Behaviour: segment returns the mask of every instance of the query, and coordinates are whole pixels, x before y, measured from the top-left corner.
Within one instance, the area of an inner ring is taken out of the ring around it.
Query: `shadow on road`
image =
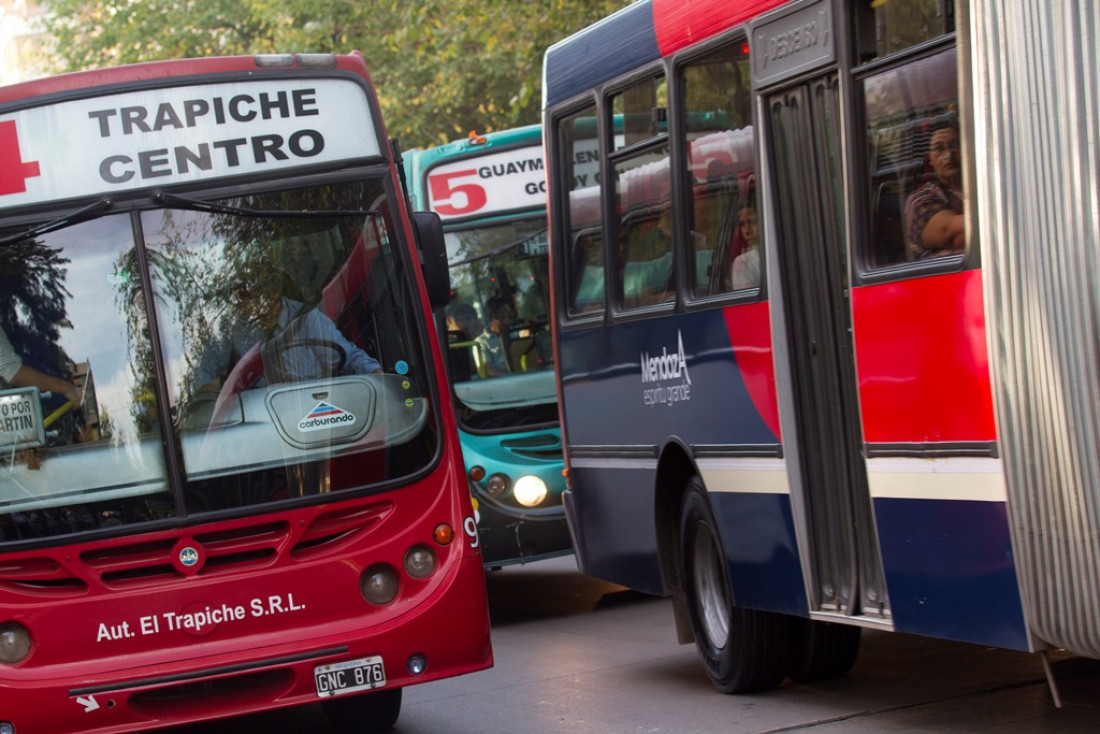
[[[596,610],[653,600],[657,598],[636,592],[618,585],[583,575],[576,568],[572,556],[560,559],[506,567],[500,570],[486,572],[486,579],[491,619],[494,628],[521,623],[588,613]]]

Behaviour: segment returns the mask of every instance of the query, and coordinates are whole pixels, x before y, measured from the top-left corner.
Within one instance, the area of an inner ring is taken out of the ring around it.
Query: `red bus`
[[[1089,73],[1097,44],[1095,8],[1088,0],[971,0],[945,3],[922,0],[641,0],[548,49],[544,61],[544,117],[557,369],[569,484],[564,500],[579,566],[592,575],[673,599],[681,641],[695,641],[714,685],[729,693],[845,673],[856,659],[862,629],[894,631],[1037,652],[1059,647],[1100,659],[1100,543],[1100,431],[1096,186],[1096,122],[1100,101]],[[593,148],[600,176],[587,175]]]
[[[492,662],[482,560],[430,309],[450,296],[441,226],[433,215],[410,215],[365,62],[357,54],[260,56],[161,62],[59,76],[0,89],[0,541],[0,732],[140,731],[317,701],[333,721],[358,730],[386,729],[397,719],[403,686],[488,668]]]

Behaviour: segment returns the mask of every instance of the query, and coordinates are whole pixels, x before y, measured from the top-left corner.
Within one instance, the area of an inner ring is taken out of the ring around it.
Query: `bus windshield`
[[[0,343],[0,363],[13,358],[76,384],[78,398],[12,386],[0,391],[0,542],[16,542],[221,511],[266,511],[275,503],[361,489],[388,489],[427,466],[436,452],[437,423],[431,409],[411,286],[395,243],[381,178],[355,182],[273,190],[211,202],[164,196],[158,208],[107,213],[0,247],[0,322],[8,345]],[[0,232],[0,241],[30,230],[26,224]]]
[[[470,431],[489,431],[544,424],[558,420],[549,321],[548,245],[545,218],[516,220],[451,231],[446,234],[454,298],[446,313],[454,392],[458,402],[459,422]]]

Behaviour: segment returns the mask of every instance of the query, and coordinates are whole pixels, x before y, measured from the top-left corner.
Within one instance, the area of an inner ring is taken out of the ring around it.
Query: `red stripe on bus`
[[[865,440],[869,442],[918,442],[995,441],[996,436],[990,380],[981,273],[977,269],[960,273],[926,277],[852,289],[857,362]]]

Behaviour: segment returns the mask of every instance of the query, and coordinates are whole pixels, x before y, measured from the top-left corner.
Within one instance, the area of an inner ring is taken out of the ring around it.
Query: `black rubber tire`
[[[744,693],[774,688],[784,679],[789,665],[791,626],[789,616],[733,606],[728,563],[724,554],[713,513],[702,481],[695,477],[687,486],[681,507],[680,539],[683,582],[693,633],[706,670],[716,688],[724,693]]]
[[[335,698],[321,702],[332,731],[344,734],[375,734],[392,730],[399,717],[402,700],[402,688],[395,688],[368,693]]]
[[[861,627],[801,618],[792,618],[793,633],[791,663],[788,675],[794,680],[801,682],[810,682],[843,675],[849,671],[857,659],[861,640]]]

